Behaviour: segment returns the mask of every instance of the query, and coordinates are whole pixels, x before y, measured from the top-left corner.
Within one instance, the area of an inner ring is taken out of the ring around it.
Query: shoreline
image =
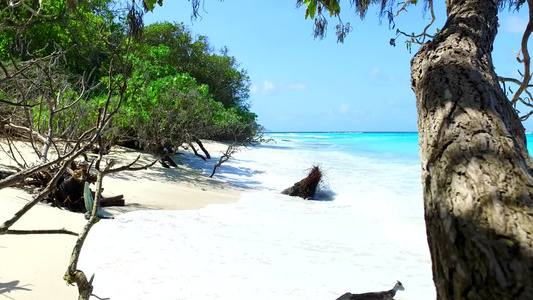
[[[112,214],[117,215],[139,210],[197,210],[212,204],[225,204],[239,201],[241,189],[221,180],[210,178],[199,170],[181,165],[177,168],[166,169],[157,163],[148,170],[122,172],[105,177],[103,181],[103,195],[107,197],[122,194],[126,202],[125,206],[107,207],[103,208]],[[46,235],[0,235],[0,264],[2,268],[0,275],[0,295],[10,299],[43,299],[78,299],[77,286],[67,286],[63,278],[76,242],[77,236],[58,234],[48,234]],[[82,213],[76,213],[39,203],[24,215],[11,229],[59,229],[63,228],[80,233],[87,222]],[[31,199],[32,195],[21,189],[5,188],[0,191],[0,222],[4,222],[10,218]],[[141,162],[152,161],[153,156],[129,149],[118,147],[108,157],[115,159],[119,164],[125,164],[141,154]],[[209,161],[215,164],[220,151],[225,151],[226,145],[214,142],[204,142],[204,146],[214,157]],[[101,222],[113,222],[113,220],[101,220],[95,227]]]

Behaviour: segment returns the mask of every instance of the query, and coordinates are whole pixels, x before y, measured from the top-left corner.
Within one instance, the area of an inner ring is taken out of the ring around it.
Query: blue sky
[[[350,22],[353,28],[343,44],[337,43],[334,28],[337,20],[331,19],[327,37],[321,41],[312,37],[313,21],[304,19],[305,7],[296,8],[294,0],[242,0],[206,1],[201,9],[201,19],[191,21],[191,7],[188,1],[166,1],[164,5],[145,15],[145,24],[163,21],[184,23],[196,34],[207,36],[211,45],[216,48],[227,47],[230,55],[235,57],[242,68],[247,70],[252,82],[250,98],[251,110],[257,114],[259,123],[271,131],[416,131],[416,108],[415,97],[410,87],[410,61],[418,48],[409,53],[402,39],[398,39],[396,47],[389,46],[389,41],[395,34],[396,29],[390,30],[386,19],[380,25],[376,7],[370,9],[362,22],[348,5],[342,7],[342,18],[344,22]],[[519,13],[509,13],[507,9],[499,14],[500,26],[492,57],[499,76],[517,76],[517,69],[522,67],[516,62],[514,51],[519,49],[521,37],[527,22],[527,7]],[[413,7],[396,18],[396,27],[406,32],[420,32],[429,21],[429,13],[424,15],[420,7]],[[437,5],[437,28],[441,28],[445,21],[444,3]],[[527,131],[533,131],[533,120],[524,122]]]

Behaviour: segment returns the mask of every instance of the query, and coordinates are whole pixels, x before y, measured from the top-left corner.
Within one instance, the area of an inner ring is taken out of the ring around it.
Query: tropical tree
[[[147,53],[141,53],[141,57],[135,56],[131,58],[133,71],[129,80],[126,95],[126,100],[122,106],[122,113],[115,118],[115,124],[120,130],[118,137],[122,139],[138,141],[140,146],[151,151],[160,151],[170,148],[176,149],[181,145],[196,142],[200,139],[222,139],[241,140],[255,135],[257,128],[256,115],[248,111],[246,107],[235,105],[227,108],[220,102],[215,101],[208,85],[198,83],[196,79],[187,73],[183,73],[168,62],[174,58],[176,49],[161,45],[142,48]]]
[[[411,63],[411,86],[417,98],[418,125],[426,225],[438,299],[530,299],[533,294],[533,186],[533,162],[527,150],[524,130],[514,106],[529,85],[530,74],[527,41],[533,29],[532,2],[527,2],[530,12],[530,22],[524,35],[522,50],[525,72],[519,89],[510,102],[506,97],[492,63],[491,53],[498,26],[497,12],[505,5],[518,9],[527,1],[446,0],[447,21],[442,29],[418,50]],[[339,17],[341,11],[340,0],[297,0],[297,4],[306,6],[305,16],[315,20],[315,36],[323,36],[327,27],[327,19],[323,14],[329,12],[332,17]],[[392,9],[401,3],[392,0],[378,1],[349,0],[356,14],[363,18],[371,4],[379,5],[382,15],[393,18],[395,14]],[[339,22],[336,29],[339,40],[343,40],[351,29],[350,24]],[[419,1],[409,0],[402,3],[400,11]],[[433,0],[427,0],[423,2],[433,12]],[[420,37],[427,38],[425,30],[422,34],[410,36],[415,41]],[[192,1],[195,16],[200,1]],[[155,0],[144,0],[153,9]]]
[[[422,170],[422,178],[427,232],[438,299],[529,299],[533,292],[533,235],[533,180],[532,173],[533,163],[527,150],[524,129],[511,101],[506,98],[494,69],[491,53],[498,26],[497,13],[505,2],[478,0],[447,0],[447,24],[428,42],[421,46],[411,63],[411,85],[417,100],[419,142]],[[312,1],[297,1],[307,5],[306,15],[315,16],[319,36],[324,25],[321,10],[329,10],[332,15],[338,16],[340,12],[339,1]],[[357,14],[363,18],[369,6],[378,1],[351,1]],[[391,16],[395,1],[380,2],[382,14]],[[349,25],[340,23],[336,28],[341,40],[350,29]],[[525,2],[509,2],[518,8]],[[433,15],[432,0],[426,2]],[[402,9],[417,2],[407,1]],[[524,83],[529,85],[529,69]],[[527,35],[532,31],[529,25]],[[420,36],[427,37],[425,32]]]
[[[182,24],[164,22],[154,24],[144,27],[142,38],[139,42],[138,57],[150,59],[150,48],[162,45],[169,47],[170,53],[166,58],[168,65],[173,66],[180,73],[188,73],[200,83],[208,85],[210,94],[212,94],[215,101],[222,103],[227,108],[234,106],[246,106],[249,95],[250,80],[245,69],[239,69],[239,65],[234,57],[228,55],[228,48],[223,48],[217,53],[210,44],[207,37],[203,36],[193,37],[192,33]]]
[[[0,30],[0,60],[5,61],[15,60],[24,61],[49,55],[59,50],[64,52],[64,66],[69,72],[79,74],[93,72],[100,75],[93,77],[93,81],[104,75],[111,56],[107,45],[101,37],[105,36],[108,41],[115,42],[123,37],[125,30],[119,21],[120,13],[115,11],[111,0],[81,1],[77,4],[75,9],[68,5],[69,1],[54,1],[40,5],[41,1],[35,0],[18,1],[14,3],[4,0],[0,3],[0,16],[3,20]]]
[[[144,60],[137,57],[132,58],[134,72],[128,81],[127,98],[123,105],[123,111],[116,119],[115,124],[131,135],[127,139],[137,139],[144,148],[153,151],[160,151],[167,146],[175,147],[193,140],[199,132],[203,132],[210,122],[212,114],[211,105],[212,99],[208,92],[208,86],[197,84],[196,80],[186,73],[181,74],[174,68],[164,62],[170,51],[168,47],[162,45],[157,47],[151,47],[151,60]]]

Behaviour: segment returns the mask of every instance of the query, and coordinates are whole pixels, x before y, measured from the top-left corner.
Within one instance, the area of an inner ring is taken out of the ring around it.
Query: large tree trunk
[[[424,45],[412,60],[412,87],[417,97],[418,124],[426,225],[433,266],[433,274],[439,299],[531,299],[533,295],[533,163],[526,149],[524,130],[514,110],[502,92],[493,69],[491,54],[492,46],[497,30],[497,5],[491,0],[448,0],[448,21],[443,29],[432,42]]]

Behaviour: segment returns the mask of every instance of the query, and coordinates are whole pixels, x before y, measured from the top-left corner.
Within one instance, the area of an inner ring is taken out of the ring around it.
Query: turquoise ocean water
[[[113,221],[100,222],[93,230],[82,253],[80,266],[88,274],[96,273],[94,294],[115,300],[129,299],[334,299],[346,292],[378,291],[392,288],[396,280],[401,280],[406,289],[394,298],[415,300],[436,299],[431,272],[431,264],[424,225],[420,163],[418,153],[418,135],[414,133],[268,133],[275,141],[238,152],[218,170],[216,177],[243,189],[240,200],[236,203],[209,206],[201,210],[187,211],[138,211],[122,215]],[[319,165],[324,172],[324,183],[316,199],[312,201],[281,195],[280,191],[305,177],[311,165]],[[192,156],[186,156],[183,162],[209,175],[215,160],[205,163]]]

